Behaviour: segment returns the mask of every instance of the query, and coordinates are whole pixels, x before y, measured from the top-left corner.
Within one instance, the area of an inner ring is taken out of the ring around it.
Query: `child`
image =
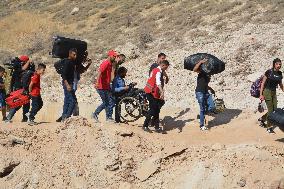
[[[31,126],[36,124],[36,122],[34,120],[36,115],[43,105],[43,103],[40,92],[40,78],[44,73],[47,65],[40,63],[37,68],[34,74],[31,78],[31,81],[29,85],[29,93],[31,97],[31,109],[29,113],[29,120],[28,124]]]
[[[5,121],[7,120],[6,115],[6,101],[5,103],[6,93],[4,81],[4,77],[3,79],[5,73],[5,69],[4,68],[0,66],[0,109],[2,112],[2,120]]]
[[[111,105],[115,106],[115,122],[119,123],[121,122],[118,110],[118,105],[119,97],[123,95],[127,91],[129,90],[129,86],[126,86],[125,83],[124,78],[125,78],[127,73],[127,69],[124,67],[119,67],[117,71],[117,75],[114,79],[112,85],[112,90],[114,103]]]

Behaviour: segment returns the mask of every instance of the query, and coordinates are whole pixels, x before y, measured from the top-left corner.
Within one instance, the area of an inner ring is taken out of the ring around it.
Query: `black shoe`
[[[200,115],[197,115],[197,119],[200,119]]]
[[[28,118],[24,118],[20,121],[23,122],[28,122]]]
[[[62,120],[62,116],[60,117],[55,121],[57,122],[61,122]]]
[[[267,132],[270,134],[275,134],[275,130],[274,132],[273,128],[267,128]]]
[[[164,130],[160,127],[156,127],[155,130],[155,132],[160,133],[164,132],[162,131]]]
[[[3,117],[2,121],[4,121],[4,123],[7,119],[7,117]]]
[[[152,133],[152,131],[147,127],[143,127],[143,130],[146,132]]]

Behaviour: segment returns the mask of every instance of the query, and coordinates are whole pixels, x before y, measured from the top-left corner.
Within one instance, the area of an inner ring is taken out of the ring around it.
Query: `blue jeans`
[[[62,117],[64,119],[71,117],[72,114],[74,110],[75,106],[75,105],[77,101],[76,97],[75,92],[73,89],[70,91],[68,91],[64,83],[62,83],[64,91],[64,101]]]
[[[209,94],[207,101],[207,110],[208,112],[212,112],[215,111],[216,108],[215,105],[212,95],[213,94]]]
[[[22,120],[26,120],[27,122],[28,118],[26,114],[29,112],[30,108],[30,103],[28,103],[22,106],[20,106],[16,108],[10,109],[7,117],[8,120],[12,120],[12,119],[18,110],[22,107],[23,107],[23,116]]]
[[[198,102],[200,109],[200,127],[204,126],[205,114],[206,114],[207,104],[209,102],[207,102],[210,95],[207,91],[207,93],[200,92],[196,92],[196,98]],[[213,102],[213,99],[212,100]]]
[[[97,108],[94,113],[97,115],[99,115],[101,111],[105,109],[106,113],[106,119],[112,119],[113,110],[114,104],[115,103],[113,98],[112,97],[111,92],[108,90],[97,89],[97,91],[100,96],[102,100],[102,104],[98,107]]]
[[[41,96],[35,97],[32,96],[31,99],[32,103],[31,101],[31,107],[32,105],[30,112],[29,118],[30,120],[34,120],[36,115],[41,109],[43,105],[43,102]]]

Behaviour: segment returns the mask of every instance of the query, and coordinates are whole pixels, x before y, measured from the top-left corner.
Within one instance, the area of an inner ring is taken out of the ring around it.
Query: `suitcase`
[[[51,53],[53,58],[59,58],[61,59],[68,58],[69,54],[69,50],[72,48],[76,48],[77,50],[77,56],[76,63],[81,63],[84,57],[85,51],[87,51],[87,44],[86,42],[81,40],[68,38],[59,36],[57,36],[53,38],[54,40],[53,42],[52,53]]]
[[[210,54],[204,53],[197,53],[185,58],[184,61],[184,69],[190,70],[193,71],[194,66],[201,60],[205,58],[209,60],[205,63],[201,65],[201,67],[202,71],[209,75],[217,74],[223,72],[225,69],[225,63],[214,56]]]
[[[284,132],[284,108],[277,108],[277,109],[268,115],[268,119],[274,126],[278,126],[280,130]]]
[[[6,103],[9,107],[10,108],[16,108],[20,106],[24,105],[28,103],[30,103],[30,99],[28,95],[23,94],[24,90],[25,89],[20,89],[10,93],[8,97],[6,99]]]

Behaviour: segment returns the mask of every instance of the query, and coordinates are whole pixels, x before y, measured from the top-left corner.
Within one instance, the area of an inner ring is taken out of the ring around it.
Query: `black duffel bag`
[[[85,53],[87,50],[87,44],[86,42],[81,40],[68,38],[59,36],[54,37],[54,38],[52,50],[52,57],[61,59],[68,58],[69,54],[69,50],[72,48],[76,48],[77,50],[77,56],[76,61],[77,63],[81,63],[83,61],[85,54]]]
[[[284,108],[280,109],[282,108],[277,108],[277,109],[268,115],[268,121],[272,123],[274,126],[278,126],[280,130],[284,132]]]
[[[204,59],[208,59],[208,61],[207,62],[202,64],[201,67],[202,71],[209,75],[217,74],[223,72],[225,69],[225,63],[214,56],[210,54],[204,53],[199,53],[195,54],[185,58],[184,61],[184,69],[191,70],[192,72],[194,67],[200,60]]]

